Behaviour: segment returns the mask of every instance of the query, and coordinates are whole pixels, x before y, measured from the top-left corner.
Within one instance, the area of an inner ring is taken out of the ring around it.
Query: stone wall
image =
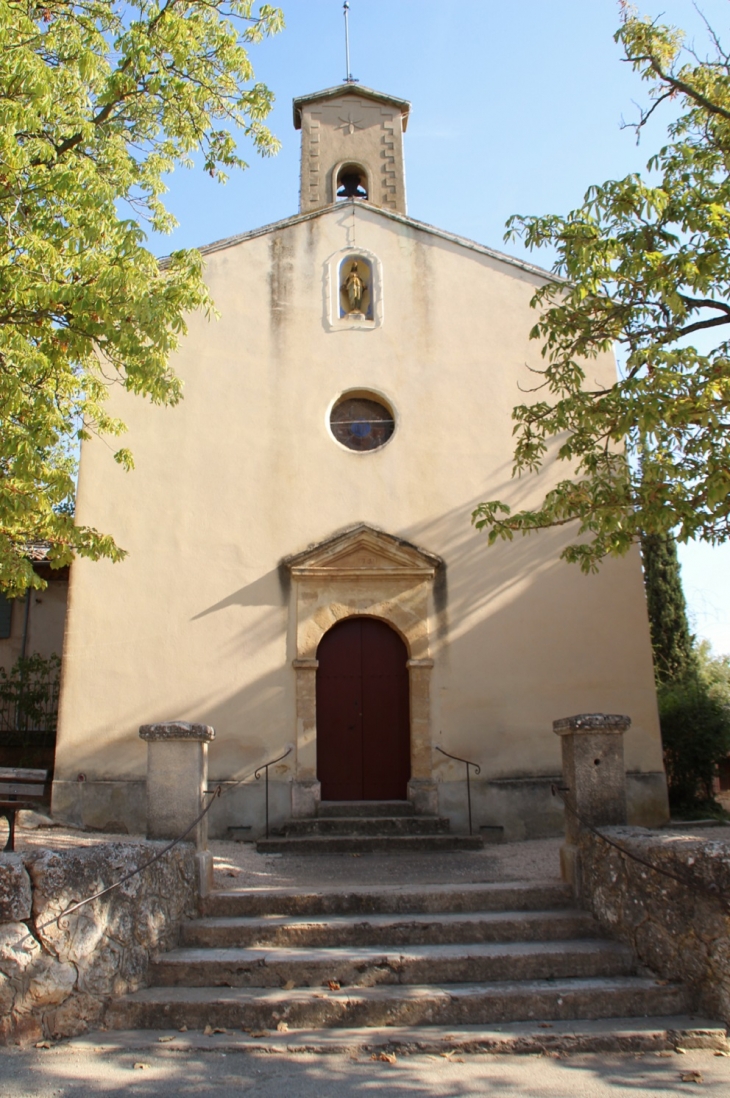
[[[156,863],[115,890],[43,930],[37,928],[73,904],[97,892],[147,862],[166,843],[114,843],[62,851],[39,850],[13,854],[0,854],[0,1041],[25,1041],[46,1037],[75,1036],[102,1022],[108,1000],[145,985],[150,954],[176,945],[180,921],[194,914],[197,906],[195,850],[191,844],[181,844]],[[16,948],[30,931],[31,936]]]
[[[730,1025],[730,841],[710,841],[648,831],[638,828],[617,827],[600,829],[604,835],[647,862],[681,877],[682,883],[659,874],[607,845],[593,833],[584,830],[579,839],[581,872],[580,891],[583,904],[590,909],[609,934],[630,944],[639,960],[664,979],[682,981],[688,989],[693,1010]]]

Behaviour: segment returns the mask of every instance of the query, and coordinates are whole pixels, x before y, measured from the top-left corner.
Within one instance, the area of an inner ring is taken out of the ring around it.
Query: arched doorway
[[[323,800],[400,800],[407,798],[407,784],[410,777],[410,732],[408,652],[399,635],[383,621],[366,617],[350,617],[336,624],[322,637],[317,652],[318,665],[316,685],[317,771]]]

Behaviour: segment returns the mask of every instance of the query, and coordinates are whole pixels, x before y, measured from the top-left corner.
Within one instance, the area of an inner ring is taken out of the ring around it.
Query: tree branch
[[[718,115],[730,122],[730,110],[724,108],[708,99],[690,85],[670,73],[665,73],[655,57],[649,55],[644,58],[637,58],[637,60],[647,60],[653,70],[663,81],[684,94],[710,113]]]
[[[698,322],[694,323],[669,334],[664,340],[659,340],[659,342],[666,342],[667,337],[673,341],[691,333],[700,330],[730,324],[730,315],[729,315]]]
[[[702,307],[718,309],[730,314],[730,305],[726,303],[717,301],[714,299],[709,299],[693,298],[683,294],[679,293],[678,296],[693,308],[698,308]]]

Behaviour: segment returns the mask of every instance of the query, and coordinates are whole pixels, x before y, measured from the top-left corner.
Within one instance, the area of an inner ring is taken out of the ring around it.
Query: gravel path
[[[457,883],[514,880],[542,879],[559,876],[559,838],[486,846],[483,851],[436,854],[288,855],[258,854],[254,844],[214,840],[209,843],[215,862],[215,887],[220,888],[280,887],[303,888],[361,884]],[[93,846],[108,842],[142,842],[144,837],[121,834],[110,834],[57,827],[40,827],[30,831],[18,826],[16,833],[16,851],[44,848],[59,850]],[[0,846],[4,838],[0,832]]]
[[[212,840],[210,846],[215,862],[215,887],[220,889],[282,887],[304,889],[345,885],[391,885],[493,882],[515,880],[541,880],[559,877],[559,850],[562,839],[553,838],[484,846],[482,851],[472,852],[401,854],[278,855],[257,853],[254,844]],[[40,827],[30,830],[20,826],[16,833],[16,851],[45,848],[58,850],[91,846],[114,841],[129,843],[145,841],[142,836],[119,835],[57,827]],[[698,839],[727,841],[730,837],[730,827],[690,827],[671,831],[678,842]],[[4,820],[0,820],[0,849],[4,841]]]
[[[486,882],[554,878],[559,876],[559,838],[486,846],[482,851],[468,852],[401,854],[272,855],[256,853],[254,844],[211,841],[211,849],[215,858],[217,888],[256,887],[312,888],[345,885],[394,885]]]

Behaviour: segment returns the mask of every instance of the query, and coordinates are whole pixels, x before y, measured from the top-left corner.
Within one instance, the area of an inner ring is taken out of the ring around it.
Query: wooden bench
[[[0,767],[0,816],[7,819],[9,827],[9,836],[3,851],[14,852],[15,820],[17,810],[37,808],[39,802],[43,802],[48,771],[43,769],[32,769],[5,767]]]

